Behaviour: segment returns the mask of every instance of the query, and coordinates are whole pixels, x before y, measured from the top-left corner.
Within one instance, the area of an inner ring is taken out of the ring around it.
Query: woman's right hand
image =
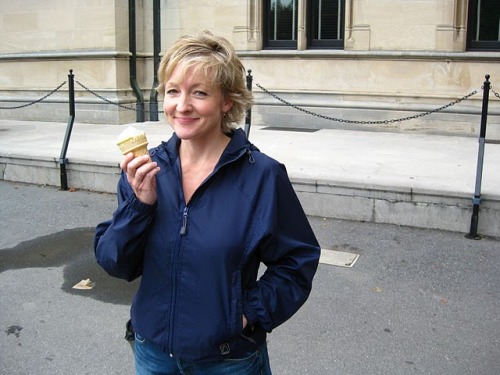
[[[141,156],[134,158],[133,152],[129,152],[121,161],[120,166],[126,175],[129,182],[137,198],[145,204],[151,205],[155,203],[157,199],[156,186],[156,176],[160,169],[156,162],[151,161],[151,158],[147,155]]]

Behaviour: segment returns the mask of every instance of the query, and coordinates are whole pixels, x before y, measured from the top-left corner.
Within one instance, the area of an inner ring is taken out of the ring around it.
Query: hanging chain
[[[397,119],[381,120],[375,121],[367,121],[349,120],[337,118],[319,114],[305,109],[297,106],[281,98],[275,94],[269,91],[257,83],[254,84],[263,91],[284,104],[307,114],[327,120],[351,124],[361,124],[365,125],[374,124],[386,124],[400,122],[415,119],[429,115],[443,110],[461,102],[469,98],[477,93],[477,89],[468,94],[452,102],[435,109],[415,115],[401,118]]]
[[[135,108],[129,106],[123,105],[119,103],[116,103],[104,97],[92,90],[87,87],[83,84],[77,80],[75,82],[85,90],[98,98],[109,104],[111,104],[128,110],[132,110],[135,111]]]
[[[499,93],[495,92],[491,86],[490,88],[492,92],[493,92],[496,97],[500,99],[500,97]]]
[[[0,107],[0,109],[18,109],[27,107],[35,104],[40,102],[44,100],[55,93],[56,92],[66,84],[66,81],[65,81],[60,84],[60,85],[50,92],[41,98],[32,102],[17,106],[7,107]]]
[[[85,90],[98,98],[109,104],[113,105],[129,110],[135,111],[137,109],[136,108],[118,103],[116,103],[106,98],[92,90],[87,87],[83,84],[77,80],[75,82],[79,85]],[[143,111],[147,113],[154,112],[159,113],[163,113],[163,111],[153,111],[145,110]]]
[[[414,115],[396,119],[380,120],[376,121],[350,120],[332,117],[316,113],[293,104],[281,98],[277,95],[271,92],[259,84],[255,83],[256,86],[267,94],[286,105],[307,114],[323,119],[342,123],[370,125],[371,124],[390,124],[419,118],[438,112],[455,105],[463,101],[468,99],[477,93],[477,89],[460,98],[438,108]],[[136,108],[113,102],[92,90],[76,79],[76,83],[85,90],[108,104],[114,105],[125,109],[135,111]],[[18,109],[30,106],[40,102],[46,99],[62,88],[67,83],[64,81],[56,88],[41,98],[32,102],[17,106],[7,107],[0,107],[0,109]],[[492,91],[496,97],[500,99],[500,95],[491,88]],[[154,111],[158,113],[162,113],[162,111]],[[151,111],[145,110],[145,112],[153,112]]]

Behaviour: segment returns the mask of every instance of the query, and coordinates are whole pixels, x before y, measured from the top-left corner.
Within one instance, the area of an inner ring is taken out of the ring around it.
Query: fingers
[[[126,168],[127,168],[128,163],[134,159],[134,155],[131,151],[130,153],[127,153],[121,161],[120,164],[120,168],[125,172],[127,172]]]
[[[147,204],[154,204],[156,201],[156,176],[160,169],[156,162],[151,161],[150,157],[147,155],[134,158],[132,153],[128,153],[123,159],[120,164],[121,168],[126,174],[129,182],[139,200]]]
[[[135,178],[136,175],[143,176],[150,170],[157,166],[156,162],[152,162],[148,155],[141,156],[134,158],[132,153],[130,153],[125,156],[120,165],[129,178]]]

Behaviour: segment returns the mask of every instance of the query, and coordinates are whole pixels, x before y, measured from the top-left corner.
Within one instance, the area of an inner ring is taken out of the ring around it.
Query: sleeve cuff
[[[130,198],[128,204],[129,202],[130,209],[142,215],[149,215],[153,213],[156,209],[157,207],[157,203],[156,201],[153,205],[149,205],[142,202],[137,198],[135,194],[133,194]]]

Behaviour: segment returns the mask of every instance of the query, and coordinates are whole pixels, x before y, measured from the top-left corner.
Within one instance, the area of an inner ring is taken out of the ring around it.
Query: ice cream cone
[[[149,155],[147,147],[148,143],[147,138],[144,132],[136,129],[132,127],[130,127],[123,131],[118,138],[117,144],[122,154],[124,155],[132,151],[135,157],[145,155]]]

